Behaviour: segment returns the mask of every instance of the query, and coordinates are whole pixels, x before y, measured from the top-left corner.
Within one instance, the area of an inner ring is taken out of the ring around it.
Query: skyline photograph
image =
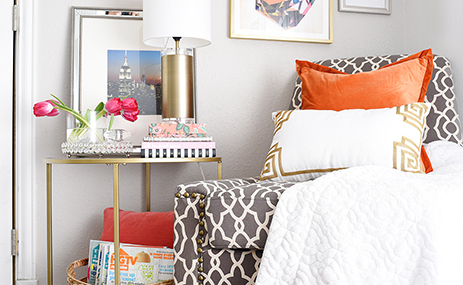
[[[136,99],[140,111],[140,115],[160,115],[162,111],[161,98],[161,62],[160,51],[116,50],[108,50],[107,55],[108,68],[107,71],[107,100],[119,97],[119,98],[130,97]]]
[[[161,84],[161,55],[160,51],[131,50],[108,50],[108,82],[113,81],[119,81],[119,70],[124,62],[125,53],[127,52],[127,59],[131,69],[132,75],[132,79],[137,83],[142,83],[142,76],[145,72],[146,84]]]

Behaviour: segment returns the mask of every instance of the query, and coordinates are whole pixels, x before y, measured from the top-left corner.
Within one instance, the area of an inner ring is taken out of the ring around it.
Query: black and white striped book
[[[141,157],[144,158],[199,158],[216,157],[216,148],[200,149],[195,148],[183,149],[161,149],[141,148]]]
[[[144,142],[209,142],[213,141],[212,136],[202,137],[156,137],[146,136],[148,137],[144,137]]]

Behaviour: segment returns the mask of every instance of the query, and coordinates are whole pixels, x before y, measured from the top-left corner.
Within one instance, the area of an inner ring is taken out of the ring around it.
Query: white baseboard
[[[36,280],[17,280],[16,283],[16,285],[38,285],[38,281]]]

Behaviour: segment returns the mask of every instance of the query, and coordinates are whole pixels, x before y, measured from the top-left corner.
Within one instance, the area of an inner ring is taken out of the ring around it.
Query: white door
[[[34,191],[35,179],[33,166],[35,165],[34,156],[34,145],[31,136],[31,131],[35,128],[33,124],[33,114],[31,111],[33,104],[33,88],[34,84],[32,75],[33,71],[33,49],[34,45],[33,36],[34,12],[34,4],[38,1],[24,0],[16,0],[18,7],[19,21],[16,43],[16,87],[15,142],[15,203],[16,210],[15,219],[15,226],[17,230],[18,241],[18,254],[15,261],[15,285],[37,285],[36,275],[37,275],[36,269],[35,214],[35,204],[36,206]],[[15,0],[0,0],[6,2]],[[3,10],[8,11],[7,6]]]
[[[12,14],[13,0],[6,1],[0,1],[0,11],[3,11],[0,21],[0,54],[2,58],[2,64],[0,74],[0,101],[2,105],[0,131],[0,179],[1,183],[0,190],[0,274],[2,280],[1,284],[13,284],[13,265],[11,253],[11,232],[13,220],[12,216],[13,194],[13,170],[13,126],[13,47]]]

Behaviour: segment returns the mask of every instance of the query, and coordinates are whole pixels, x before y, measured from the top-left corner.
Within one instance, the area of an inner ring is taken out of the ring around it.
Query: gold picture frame
[[[279,1],[253,0],[230,0],[230,38],[285,41],[305,42],[331,44],[333,41],[333,5],[332,0],[303,0],[299,2],[301,6],[285,8],[286,0],[276,4],[271,4]],[[289,13],[279,13],[288,11],[294,12],[294,18],[284,18]],[[272,13],[274,8],[277,13]]]

